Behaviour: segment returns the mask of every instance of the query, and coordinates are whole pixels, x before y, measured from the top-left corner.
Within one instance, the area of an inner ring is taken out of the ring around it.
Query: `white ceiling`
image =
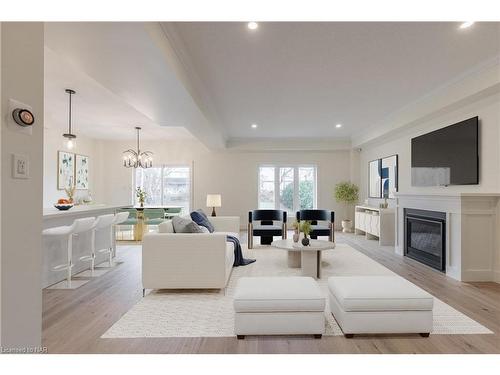
[[[140,125],[144,127],[143,138],[160,139],[196,137],[210,147],[252,144],[254,139],[299,139],[349,142],[350,138],[383,121],[393,113],[482,64],[500,55],[500,23],[476,23],[471,29],[459,30],[458,23],[262,23],[256,31],[250,31],[243,22],[151,23],[104,22],[100,23],[46,23],[45,32],[46,55],[45,68],[46,79],[45,98],[46,126],[66,129],[68,98],[64,91],[67,87],[75,89],[73,122],[77,134],[104,139],[131,139],[135,137],[134,126]],[[260,126],[254,130],[249,127],[253,122]],[[341,130],[334,127],[337,123],[343,123]]]
[[[75,126],[80,128],[82,135],[98,138],[135,138],[133,126],[145,125],[144,137],[167,138],[174,136],[187,137],[189,133],[203,139],[207,145],[217,146],[223,138],[205,117],[177,75],[161,46],[162,40],[154,39],[151,33],[150,24],[121,22],[87,23],[74,23],[45,23],[45,45],[48,51],[46,74],[46,111],[52,122],[60,118],[61,109],[64,108],[63,122],[66,117],[68,100],[63,88],[69,87],[78,92],[75,98]]]
[[[141,139],[192,139],[192,135],[184,127],[168,127],[156,125],[153,121],[87,75],[75,67],[71,62],[66,60],[47,47],[45,47],[45,83],[44,88],[45,104],[44,123],[45,127],[57,129],[67,133],[68,127],[69,98],[64,89],[71,88],[75,90],[76,94],[72,96],[72,128],[74,133],[97,139],[117,140],[134,139],[136,134],[134,126],[142,126]]]
[[[260,23],[257,31],[248,30],[245,23],[199,22],[195,23],[168,23],[168,27],[177,34],[176,47],[194,68],[212,101],[229,138],[268,137],[350,137],[375,124],[379,124],[389,115],[500,53],[500,23],[477,23],[469,29],[459,30],[458,23],[296,23]],[[254,130],[249,127],[256,122],[260,127]],[[342,129],[334,129],[337,123],[343,123]]]

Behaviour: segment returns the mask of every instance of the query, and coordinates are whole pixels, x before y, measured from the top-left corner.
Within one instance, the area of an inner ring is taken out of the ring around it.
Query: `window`
[[[150,205],[163,206],[179,206],[183,208],[183,213],[190,212],[191,192],[191,172],[189,166],[170,166],[166,165],[161,167],[155,167],[146,169],[138,168],[135,172],[135,187],[141,187],[147,194],[145,202],[146,206]],[[134,201],[137,202],[135,195],[135,189],[134,190]]]
[[[291,212],[302,209],[311,209],[316,208],[316,182],[317,168],[314,166],[274,166],[267,165],[259,167],[258,205],[260,209],[279,209]]]
[[[264,209],[275,209],[275,176],[274,167],[261,167],[259,173],[259,208]]]

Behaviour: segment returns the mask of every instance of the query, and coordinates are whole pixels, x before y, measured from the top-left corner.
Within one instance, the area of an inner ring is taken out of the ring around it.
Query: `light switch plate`
[[[13,154],[12,157],[12,177],[18,179],[28,179],[29,177],[29,161],[27,156],[25,155]]]

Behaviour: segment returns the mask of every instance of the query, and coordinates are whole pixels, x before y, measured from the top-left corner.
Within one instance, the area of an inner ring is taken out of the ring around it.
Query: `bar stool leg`
[[[111,226],[110,231],[110,239],[109,258],[109,266],[110,268],[113,267],[113,257],[115,256],[114,253],[114,249],[116,245],[114,245],[113,237],[113,231],[115,230],[115,226]],[[116,234],[115,237],[116,239]]]
[[[73,234],[70,234],[68,240],[68,258],[67,275],[67,279],[68,287],[71,288],[72,274],[72,269],[73,265],[72,258],[72,248],[73,238]]]
[[[95,260],[96,256],[95,251],[95,230],[94,228],[91,232],[91,274],[95,273],[94,272],[95,266]]]

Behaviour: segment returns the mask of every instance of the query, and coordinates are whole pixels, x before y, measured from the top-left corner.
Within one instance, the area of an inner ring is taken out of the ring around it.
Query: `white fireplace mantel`
[[[500,197],[500,193],[462,193],[442,194],[396,193],[396,253],[404,255],[405,234],[404,209],[409,208],[442,212],[446,213],[446,275],[461,281],[500,281],[498,270],[495,271],[496,257],[498,257],[500,240],[497,221]]]

